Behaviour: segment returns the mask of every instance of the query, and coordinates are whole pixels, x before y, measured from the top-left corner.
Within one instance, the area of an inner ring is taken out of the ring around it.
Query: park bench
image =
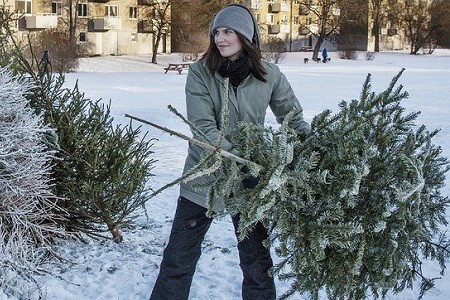
[[[187,70],[189,68],[190,64],[191,63],[169,63],[167,67],[164,67],[165,73],[166,75],[168,71],[177,71],[180,75],[183,70]]]
[[[299,51],[304,52],[309,52],[314,50],[310,47],[308,46],[307,46],[302,46],[299,50]]]

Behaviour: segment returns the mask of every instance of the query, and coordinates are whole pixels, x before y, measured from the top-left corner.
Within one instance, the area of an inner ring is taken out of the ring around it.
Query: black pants
[[[168,244],[165,248],[159,274],[152,292],[150,300],[188,300],[192,280],[201,251],[202,241],[212,222],[211,218],[206,217],[206,209],[180,196]],[[270,300],[276,298],[274,279],[267,273],[273,265],[269,250],[261,244],[267,237],[267,231],[262,224],[258,224],[245,240],[238,242],[240,265],[243,273],[242,296],[244,300]],[[236,231],[240,217],[235,215],[232,219]]]

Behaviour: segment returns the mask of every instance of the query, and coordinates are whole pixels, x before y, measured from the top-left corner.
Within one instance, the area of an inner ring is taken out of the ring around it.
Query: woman
[[[250,10],[240,4],[232,4],[222,9],[212,21],[210,45],[199,61],[190,66],[185,89],[186,93],[187,118],[213,142],[221,142],[221,149],[232,151],[231,136],[239,121],[251,122],[255,124],[264,125],[266,110],[269,106],[280,123],[289,112],[295,109],[296,114],[290,125],[301,134],[308,134],[309,126],[303,119],[301,106],[285,76],[281,73],[276,65],[263,62],[259,47],[259,34],[257,24]],[[197,262],[201,254],[201,244],[213,219],[206,217],[208,188],[214,180],[214,175],[198,177],[181,185],[177,207],[168,244],[164,251],[160,271],[150,299],[155,300],[188,299],[191,284]],[[243,299],[253,300],[260,299],[276,299],[274,280],[268,273],[273,265],[269,249],[263,246],[263,242],[268,236],[267,230],[259,223],[246,238],[238,243],[240,265],[243,273],[242,294]],[[225,139],[221,138],[221,118],[224,84],[228,79],[231,87],[228,92],[229,122]],[[184,169],[185,173],[199,162],[203,149],[190,143]],[[212,204],[213,211],[223,212],[223,201],[216,198]],[[238,227],[239,215],[234,215],[232,219],[236,231]],[[194,133],[194,138],[199,139],[203,138]]]

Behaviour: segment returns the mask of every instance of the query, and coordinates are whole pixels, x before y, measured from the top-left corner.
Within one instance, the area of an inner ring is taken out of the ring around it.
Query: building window
[[[294,25],[299,25],[300,24],[299,17],[300,16],[295,16],[294,19]]]
[[[105,5],[105,17],[118,17],[118,5]]]
[[[261,9],[262,6],[261,1],[262,0],[252,0],[251,3],[251,9]]]
[[[387,30],[387,34],[388,36],[392,36],[397,35],[397,29],[396,29],[391,28]]]
[[[267,14],[266,17],[266,23],[269,24],[274,24],[274,14]]]
[[[87,17],[88,15],[88,7],[87,3],[80,3],[77,5],[77,9],[78,17]]]
[[[62,14],[62,2],[52,2],[52,14],[54,15],[61,16]]]
[[[130,7],[129,10],[129,18],[132,19],[137,19],[138,17],[138,7],[134,6],[135,7]]]
[[[32,12],[32,1],[30,0],[17,0],[16,2],[16,6],[15,8],[18,14],[31,14]]]
[[[79,41],[82,42],[86,42],[86,33],[84,32],[80,32],[79,37]]]
[[[136,33],[131,33],[131,42],[133,43],[137,43],[138,41],[138,34]]]
[[[260,13],[255,13],[255,18],[258,24],[259,22],[260,24],[260,20],[261,18]]]

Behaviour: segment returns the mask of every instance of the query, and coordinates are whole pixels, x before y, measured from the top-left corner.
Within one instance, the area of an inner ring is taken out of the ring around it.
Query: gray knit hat
[[[248,9],[240,5],[229,5],[222,9],[216,16],[213,22],[211,29],[212,35],[216,29],[222,27],[231,29],[241,34],[248,40],[252,42],[255,31],[255,27],[253,17]]]

